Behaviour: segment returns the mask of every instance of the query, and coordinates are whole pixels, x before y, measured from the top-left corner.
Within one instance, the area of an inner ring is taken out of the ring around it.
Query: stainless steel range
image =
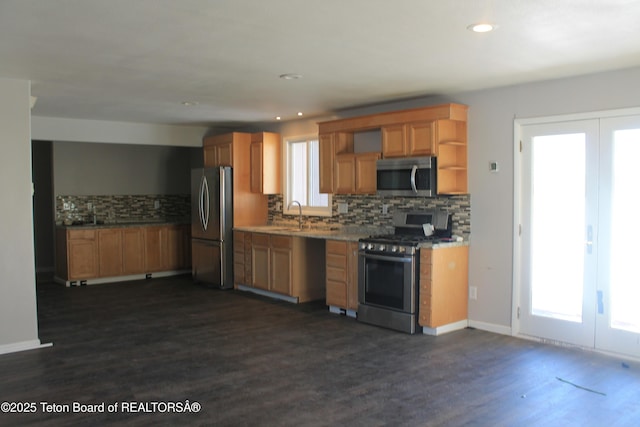
[[[451,237],[451,226],[450,215],[443,211],[434,210],[417,212],[397,212],[394,216],[394,234],[373,236],[359,240],[358,280],[359,290],[359,299],[358,320],[363,322],[412,334],[421,331],[418,321],[419,261],[419,245],[431,240]],[[431,231],[429,237],[424,234]]]

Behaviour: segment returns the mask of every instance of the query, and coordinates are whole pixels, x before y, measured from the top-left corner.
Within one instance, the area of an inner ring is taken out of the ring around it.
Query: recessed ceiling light
[[[483,33],[493,31],[496,27],[497,26],[491,24],[485,23],[476,23],[478,24],[473,24],[468,26],[467,29],[474,32]]]
[[[297,114],[298,116],[302,116],[304,114],[302,112],[298,112]]]
[[[199,102],[193,101],[184,101],[180,103],[184,106],[195,106],[199,104]]]
[[[276,116],[275,119],[277,120],[281,120],[281,116]]]
[[[301,74],[293,73],[288,73],[284,74],[282,74],[278,77],[281,79],[288,80],[292,80],[301,79],[303,76]]]

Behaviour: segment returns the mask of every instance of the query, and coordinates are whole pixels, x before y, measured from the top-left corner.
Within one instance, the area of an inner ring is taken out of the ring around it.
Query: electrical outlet
[[[282,210],[282,204],[280,202],[276,202],[275,206],[275,210],[279,212],[280,211]]]
[[[88,202],[87,205],[87,210],[90,211],[93,209],[93,206],[91,202]]]
[[[63,205],[63,210],[67,211],[70,210],[70,204],[68,202],[64,202]]]
[[[389,206],[388,204],[383,204],[382,207],[382,214],[388,214],[388,210]]]
[[[159,200],[155,200],[154,203],[154,207],[155,209],[159,209],[160,207],[160,202]]]
[[[469,289],[469,299],[472,300],[477,300],[477,287],[475,286],[470,286]]]
[[[338,203],[338,213],[340,214],[344,214],[348,213],[348,204],[346,203]]]

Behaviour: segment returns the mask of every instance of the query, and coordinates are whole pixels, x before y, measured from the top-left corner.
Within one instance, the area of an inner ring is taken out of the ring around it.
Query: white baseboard
[[[24,341],[10,344],[0,345],[0,355],[5,354],[36,349],[41,348],[50,347],[54,345],[51,343],[41,344],[40,340],[32,340],[30,341]]]
[[[477,329],[499,334],[512,336],[512,327],[494,324],[484,322],[469,320],[468,322],[468,326]]]
[[[191,270],[171,270],[170,271],[136,274],[132,275],[108,277],[80,280],[66,280],[56,276],[54,278],[54,282],[70,287],[108,283],[139,280],[173,276],[191,273]]]
[[[465,318],[465,320],[460,321],[438,327],[435,328],[423,327],[423,335],[430,335],[435,336],[454,331],[466,328],[468,326],[468,322]]]

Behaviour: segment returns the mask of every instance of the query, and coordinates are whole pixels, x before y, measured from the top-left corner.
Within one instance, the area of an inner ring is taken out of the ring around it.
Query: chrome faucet
[[[302,209],[300,201],[294,200],[289,204],[288,209],[291,209],[292,205],[296,204],[298,205],[299,215],[299,229],[302,230]]]

